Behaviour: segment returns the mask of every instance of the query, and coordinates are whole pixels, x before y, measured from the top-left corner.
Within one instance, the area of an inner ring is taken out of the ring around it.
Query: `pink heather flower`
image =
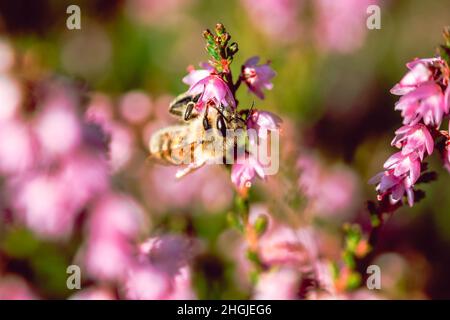
[[[215,70],[212,66],[207,63],[202,63],[199,65],[203,68],[201,69],[194,69],[194,67],[189,65],[188,69],[189,73],[182,79],[183,83],[188,84],[186,85],[192,86],[201,80],[211,75],[211,73]]]
[[[175,235],[164,235],[160,237],[149,238],[140,245],[138,249],[138,254],[134,264],[128,272],[124,283],[126,299],[192,299],[196,297],[192,290],[191,281],[191,273],[187,264],[193,255],[192,245],[190,239]]]
[[[414,64],[410,63],[408,66],[410,67],[410,71],[400,80],[400,82],[393,87],[390,92],[396,95],[403,95],[412,91],[422,84],[431,80],[432,80],[432,71],[428,68],[427,64],[423,63],[421,60],[414,63]]]
[[[210,75],[191,86],[189,92],[195,95],[198,94],[202,94],[196,106],[200,109],[207,103],[212,102],[217,105],[221,105],[228,106],[234,109],[236,105],[234,98],[228,86],[219,76],[215,75]]]
[[[231,178],[232,182],[236,187],[239,191],[245,193],[248,188],[250,188],[253,181],[257,174],[261,179],[265,178],[264,168],[260,165],[255,157],[251,155],[246,155],[248,156],[243,156],[237,159],[236,163],[232,165]]]
[[[449,112],[450,104],[450,90],[448,84],[450,71],[445,61],[441,57],[427,59],[417,59],[408,63],[407,67],[411,70],[391,89],[391,93],[403,96],[396,105],[396,110],[401,110],[404,118],[404,124],[414,124],[421,120],[427,125],[433,125],[439,128],[443,115]]]
[[[299,0],[241,0],[241,1],[249,16],[250,20],[257,30],[260,30],[274,41],[279,42],[293,42],[298,38],[300,26],[298,17],[302,7],[303,1]]]
[[[98,200],[97,204],[94,207],[89,222],[89,232],[91,236],[98,238],[103,238],[120,236],[126,238],[135,238],[144,227],[146,223],[143,210],[138,203],[128,196],[116,194],[107,194]]]
[[[186,12],[188,5],[192,3],[192,0],[169,0],[165,1],[153,0],[129,0],[124,3],[126,12],[129,15],[131,19],[145,25],[154,26],[160,28],[169,27],[178,28],[180,20]]]
[[[86,268],[87,273],[94,278],[101,281],[108,281],[123,280],[126,274],[133,262],[133,255],[134,249],[127,239],[116,234],[114,238],[113,236],[102,238],[90,238],[82,255],[83,259],[83,264]]]
[[[68,238],[71,234],[74,222],[78,212],[72,204],[69,191],[69,186],[55,175],[39,174],[33,177],[23,177],[21,182],[18,183],[18,187],[14,186],[11,189],[13,193],[18,194],[14,203],[16,217],[29,228],[38,234],[39,236],[53,238]]]
[[[89,274],[99,280],[122,280],[126,277],[126,272],[135,261],[134,257],[135,249],[132,244],[137,238],[138,234],[145,223],[142,210],[133,200],[125,196],[112,194],[102,197],[92,211],[87,232],[88,239],[81,256]]]
[[[300,273],[294,269],[288,268],[282,268],[275,270],[269,271],[261,274],[255,288],[254,299],[257,300],[292,300],[298,298],[298,293],[300,282]]]
[[[152,110],[152,103],[149,96],[145,93],[140,91],[132,91],[127,93],[121,98],[119,106],[121,116],[127,121],[132,124],[142,124],[149,117]]]
[[[354,212],[352,209],[357,201],[359,196],[358,187],[358,179],[354,172],[345,166],[337,165],[329,168],[323,165],[320,159],[310,155],[302,154],[298,160],[297,165],[300,170],[298,182],[299,187],[302,192],[308,199],[308,207],[319,216],[323,216],[332,217],[338,219],[344,218]]]
[[[5,121],[0,121],[0,173],[7,174],[14,174],[23,173],[24,171],[32,166],[36,156],[36,143],[29,126],[21,121],[17,120],[7,120]]]
[[[391,156],[384,164],[384,168],[387,170],[393,170],[393,174],[398,177],[405,175],[409,175],[410,183],[413,184],[416,182],[420,175],[421,168],[421,164],[419,155],[415,152],[410,153],[406,155],[401,151]]]
[[[133,132],[130,127],[121,124],[116,122],[112,122],[103,129],[110,135],[109,150],[109,163],[111,168],[113,172],[119,171],[126,166],[131,159],[133,154],[134,142],[135,144]]]
[[[257,65],[259,61],[259,57],[255,56],[247,60],[244,65],[243,72],[244,80],[250,90],[257,96],[261,99],[264,99],[263,89],[271,90],[273,87],[271,80],[276,74],[268,64]]]
[[[89,122],[97,123],[103,126],[108,123],[112,121],[113,117],[113,104],[111,100],[107,95],[100,93],[95,93],[92,97],[90,102],[84,115],[84,119]]]
[[[360,48],[363,44],[367,31],[366,23],[367,15],[366,11],[369,5],[378,3],[378,0],[317,0],[313,2],[316,15],[315,39],[318,47],[325,51],[336,51],[342,53],[349,53]]]
[[[128,273],[125,282],[125,298],[132,300],[160,300],[165,298],[170,291],[170,280],[164,273],[154,268],[149,264],[140,264],[131,267],[127,272]]]
[[[60,165],[60,170],[57,175],[58,179],[60,179],[62,185],[65,185],[66,197],[68,196],[73,207],[79,209],[79,210],[95,197],[101,194],[107,190],[109,185],[109,172],[106,160],[104,155],[92,153],[87,150],[80,150],[70,154]]]
[[[395,175],[393,170],[387,170],[389,171],[382,172],[378,174],[369,180],[369,183],[373,184],[377,184],[376,189],[379,192],[380,196],[389,195],[390,199],[392,203],[396,203],[401,200],[404,195],[406,194],[409,206],[413,207],[414,201],[414,195],[413,184],[410,177],[404,175],[400,176]]]
[[[185,266],[179,270],[179,272],[172,280],[172,289],[170,293],[166,298],[169,300],[192,300],[196,299],[196,294],[193,288],[192,283],[192,273],[189,267]]]
[[[69,152],[79,145],[81,138],[81,134],[80,121],[78,115],[75,113],[73,103],[68,96],[67,96],[62,92],[45,104],[45,109],[43,113],[39,115],[35,127],[37,137],[44,150],[51,155],[60,155]],[[50,89],[50,95],[52,92]]]
[[[186,265],[193,255],[193,250],[191,241],[189,239],[176,235],[164,235],[159,237],[150,238],[143,242],[139,247],[140,260],[150,262],[152,266],[171,277],[173,277],[179,273],[180,269]]]
[[[260,251],[260,256],[263,262],[269,265],[281,265],[294,267],[300,270],[305,270],[310,267],[317,257],[317,246],[314,238],[314,234],[311,229],[303,229],[295,230],[285,225],[275,224],[262,237],[259,241]]]
[[[23,279],[16,276],[10,275],[5,276],[0,276],[0,300],[35,300],[39,297],[32,291],[27,283]]]
[[[420,160],[423,160],[425,152],[426,150],[429,156],[433,151],[434,145],[434,141],[428,129],[425,125],[419,123],[419,124],[409,126],[409,125],[404,126],[395,131],[396,136],[391,143],[391,145],[402,149],[402,154],[406,155],[411,153],[415,151],[419,154]]]
[[[274,131],[279,130],[280,126],[283,120],[271,112],[264,111],[254,110],[253,111],[247,120],[247,129],[252,129],[256,130],[258,138],[266,139],[268,131]],[[249,137],[252,138],[252,136]],[[253,142],[255,141],[250,141]]]
[[[401,114],[404,119],[403,124],[413,125],[417,123],[421,120],[427,125],[431,125],[436,127],[440,126],[443,116],[443,114],[448,112],[448,105],[445,101],[443,93],[440,86],[433,82],[426,82],[413,91],[411,91],[401,97],[395,106],[395,110],[400,110]]]
[[[228,173],[219,166],[207,166],[188,175],[181,179],[176,179],[175,175],[178,170],[176,166],[169,166],[155,165],[152,169],[147,172],[146,179],[142,179],[141,187],[146,201],[151,207],[153,211],[160,212],[165,212],[170,209],[173,212],[182,212],[181,208],[186,209],[198,204],[203,204],[203,209],[207,212],[211,213],[227,209],[233,197],[232,185]],[[164,180],[164,185],[159,182]],[[172,196],[177,193],[177,197]]]

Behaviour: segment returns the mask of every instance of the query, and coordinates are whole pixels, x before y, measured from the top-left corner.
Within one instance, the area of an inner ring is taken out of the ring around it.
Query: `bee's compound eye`
[[[226,131],[227,129],[224,118],[221,116],[220,115],[217,119],[217,121],[216,126],[217,128],[221,133],[224,138],[226,135]]]
[[[209,130],[211,127],[211,126],[207,117],[205,116],[203,119],[203,126],[205,130]]]

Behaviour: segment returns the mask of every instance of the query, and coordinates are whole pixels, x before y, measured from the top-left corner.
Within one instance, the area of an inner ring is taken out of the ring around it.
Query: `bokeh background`
[[[209,166],[178,182],[174,179],[175,168],[160,166],[147,161],[149,137],[155,130],[173,122],[167,112],[168,102],[188,88],[181,80],[188,67],[207,59],[201,32],[221,21],[240,47],[232,67],[236,73],[247,58],[256,55],[270,62],[277,75],[273,80],[274,87],[262,102],[242,89],[238,96],[241,106],[254,106],[277,113],[283,120],[280,173],[254,185],[250,196],[252,212],[263,212],[292,230],[313,229],[319,257],[330,261],[341,259],[343,222],[368,222],[365,201],[377,197],[367,180],[381,170],[383,162],[393,151],[390,142],[402,119],[393,108],[396,98],[388,92],[406,71],[405,63],[416,57],[432,57],[440,41],[443,27],[450,24],[450,5],[449,1],[389,0],[234,0],[230,1],[172,0],[1,1],[0,5],[0,298],[137,298],[141,297],[162,298],[251,298],[264,297],[299,298],[298,291],[291,288],[292,274],[262,277],[256,289],[249,277],[242,236],[228,224],[229,211],[234,210],[234,191],[226,168]],[[438,158],[431,157],[428,165],[440,175],[437,181],[423,186],[427,197],[412,208],[402,207],[389,221],[380,238],[375,261],[382,269],[382,291],[344,295],[340,298],[450,298],[450,218],[449,175]],[[82,290],[70,291],[66,286],[68,264],[82,265]],[[366,29],[366,8],[370,3],[381,6],[381,30]],[[72,3],[81,7],[81,30],[66,29],[66,7]],[[138,252],[152,255],[152,267],[135,263],[136,244],[145,241]],[[137,268],[134,279],[122,278],[131,265]],[[277,291],[278,283],[286,283],[283,295]],[[152,282],[151,289],[141,284]]]

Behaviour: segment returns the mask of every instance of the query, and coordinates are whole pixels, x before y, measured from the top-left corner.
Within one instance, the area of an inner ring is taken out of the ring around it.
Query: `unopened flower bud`
[[[219,34],[219,36],[225,33],[225,28],[223,24],[219,23],[217,24],[216,25],[215,30],[218,36]]]
[[[228,48],[228,53],[229,55],[233,55],[238,51],[238,47],[237,43],[233,42]]]
[[[259,215],[256,219],[254,223],[254,229],[257,235],[260,236],[264,234],[264,233],[267,229],[268,224],[268,220],[266,215]]]

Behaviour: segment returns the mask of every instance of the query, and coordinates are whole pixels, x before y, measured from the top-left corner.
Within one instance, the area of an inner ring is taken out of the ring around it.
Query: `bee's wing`
[[[159,130],[152,135],[149,145],[150,157],[160,160],[164,163],[168,163],[177,165],[186,164],[194,161],[193,157],[195,149],[197,146],[201,145],[201,141],[197,140],[198,136],[193,131],[191,125],[174,125]]]

